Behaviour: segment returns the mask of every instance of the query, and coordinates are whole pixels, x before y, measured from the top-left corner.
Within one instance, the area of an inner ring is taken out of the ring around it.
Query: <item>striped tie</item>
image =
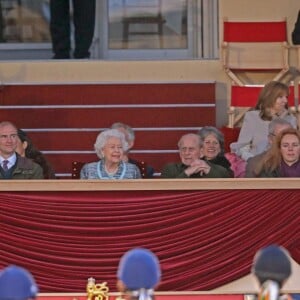
[[[2,164],[2,167],[4,171],[8,171],[8,165],[9,161],[8,160],[4,160]]]

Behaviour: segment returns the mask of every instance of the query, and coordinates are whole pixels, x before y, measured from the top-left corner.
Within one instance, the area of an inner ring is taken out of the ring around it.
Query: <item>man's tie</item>
[[[8,160],[4,160],[2,164],[2,167],[4,171],[8,171],[8,165],[9,161]]]

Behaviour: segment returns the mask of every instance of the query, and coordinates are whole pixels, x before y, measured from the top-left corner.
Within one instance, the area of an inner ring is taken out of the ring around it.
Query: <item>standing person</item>
[[[80,174],[80,179],[137,179],[141,178],[140,172],[137,166],[129,163],[122,160],[124,151],[127,151],[128,145],[126,141],[123,133],[116,129],[109,129],[102,132],[98,135],[94,146],[96,153],[100,159],[99,161],[85,164],[82,168]]]
[[[281,288],[292,273],[290,257],[288,251],[282,247],[275,245],[270,245],[259,250],[256,254],[253,261],[252,268],[252,273],[258,281],[260,289],[258,296],[258,300],[268,299],[271,300],[287,299],[291,299],[288,295],[284,295],[284,297],[281,297],[280,292]]]
[[[11,265],[3,269],[0,273],[0,300],[23,300],[36,299],[38,291],[38,287],[31,273],[27,270],[21,267],[13,265]]]
[[[182,136],[178,142],[179,154],[181,162],[177,163],[170,163],[164,166],[162,172],[161,177],[164,178],[219,178],[224,177],[226,178],[231,177],[231,173],[229,173],[227,169],[220,165],[214,164],[209,161],[206,161],[200,158],[202,155],[201,151],[202,145],[202,141],[199,135],[194,133],[190,133]]]
[[[73,57],[77,59],[89,58],[90,54],[89,50],[92,43],[94,33],[95,21],[95,7],[96,5],[95,0],[73,0],[73,20],[75,31],[75,47]],[[69,59],[71,50],[71,34],[70,13],[69,0],[50,0],[50,13],[51,17],[50,24],[50,30],[52,41],[54,55],[53,59]]]
[[[274,81],[267,83],[261,91],[256,105],[254,109],[246,113],[243,122],[239,136],[238,141],[230,144],[231,151],[246,161],[250,158],[265,151],[268,147],[268,126],[271,120],[278,118],[284,119],[290,123],[292,127],[297,128],[297,119],[288,112],[288,102],[287,98],[289,94],[289,90],[288,86],[280,82]]]
[[[29,158],[31,159],[42,167],[44,179],[56,179],[55,173],[52,167],[49,163],[46,158],[41,151],[40,151],[34,146],[32,141],[24,131],[20,129],[18,129],[18,139],[16,151],[20,156]]]
[[[123,159],[123,161],[128,162],[134,164],[138,166],[142,174],[143,178],[152,178],[154,173],[154,168],[150,166],[144,162],[138,161],[134,159],[132,159],[129,155],[130,150],[133,148],[135,140],[135,134],[133,129],[128,125],[120,122],[117,122],[112,124],[111,128],[113,129],[117,129],[122,132],[125,136],[126,141],[128,144],[128,150],[124,152]]]
[[[0,179],[43,179],[43,172],[41,167],[30,159],[23,157],[16,153],[16,151],[18,140],[18,132],[16,127],[13,123],[6,121],[0,122]]]
[[[280,118],[276,118],[269,123],[268,130],[268,137],[269,147],[272,147],[271,146],[275,140],[275,137],[279,135],[279,133],[285,129],[292,128],[291,124],[285,120]],[[246,173],[245,177],[250,178],[256,177],[255,174],[254,170],[257,165],[262,161],[265,156],[267,152],[267,150],[263,152],[262,153],[248,159],[246,167]]]
[[[154,300],[154,290],[157,286],[159,282],[161,277],[161,273],[159,261],[157,257],[154,253],[147,249],[143,248],[134,248],[134,249],[127,251],[122,257],[119,263],[117,274],[118,279],[117,284],[118,289],[126,300]]]
[[[300,132],[293,128],[290,128],[283,130],[279,133],[271,147],[264,157],[257,165],[254,169],[254,174],[258,177],[300,177]]]

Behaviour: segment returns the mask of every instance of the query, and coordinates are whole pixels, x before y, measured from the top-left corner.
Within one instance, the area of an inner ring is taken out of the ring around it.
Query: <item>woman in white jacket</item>
[[[278,118],[282,118],[289,122],[294,128],[297,128],[297,119],[288,112],[288,102],[289,90],[288,86],[283,83],[275,81],[267,83],[261,91],[256,105],[254,109],[246,113],[243,122],[239,136],[238,141],[230,144],[231,151],[246,161],[250,158],[267,150],[268,146],[268,126],[271,120]]]

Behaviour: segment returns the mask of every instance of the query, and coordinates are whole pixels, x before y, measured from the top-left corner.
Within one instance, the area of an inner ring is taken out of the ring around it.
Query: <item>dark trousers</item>
[[[73,8],[74,12],[73,16],[73,20],[75,31],[75,48],[73,54],[74,58],[86,58],[90,57],[89,49],[92,43],[94,33],[95,19],[95,0],[73,0]],[[61,59],[70,58],[71,46],[70,36],[71,32],[70,27],[70,13],[69,0],[50,0],[50,11],[51,15],[50,26],[54,56],[54,58]]]

